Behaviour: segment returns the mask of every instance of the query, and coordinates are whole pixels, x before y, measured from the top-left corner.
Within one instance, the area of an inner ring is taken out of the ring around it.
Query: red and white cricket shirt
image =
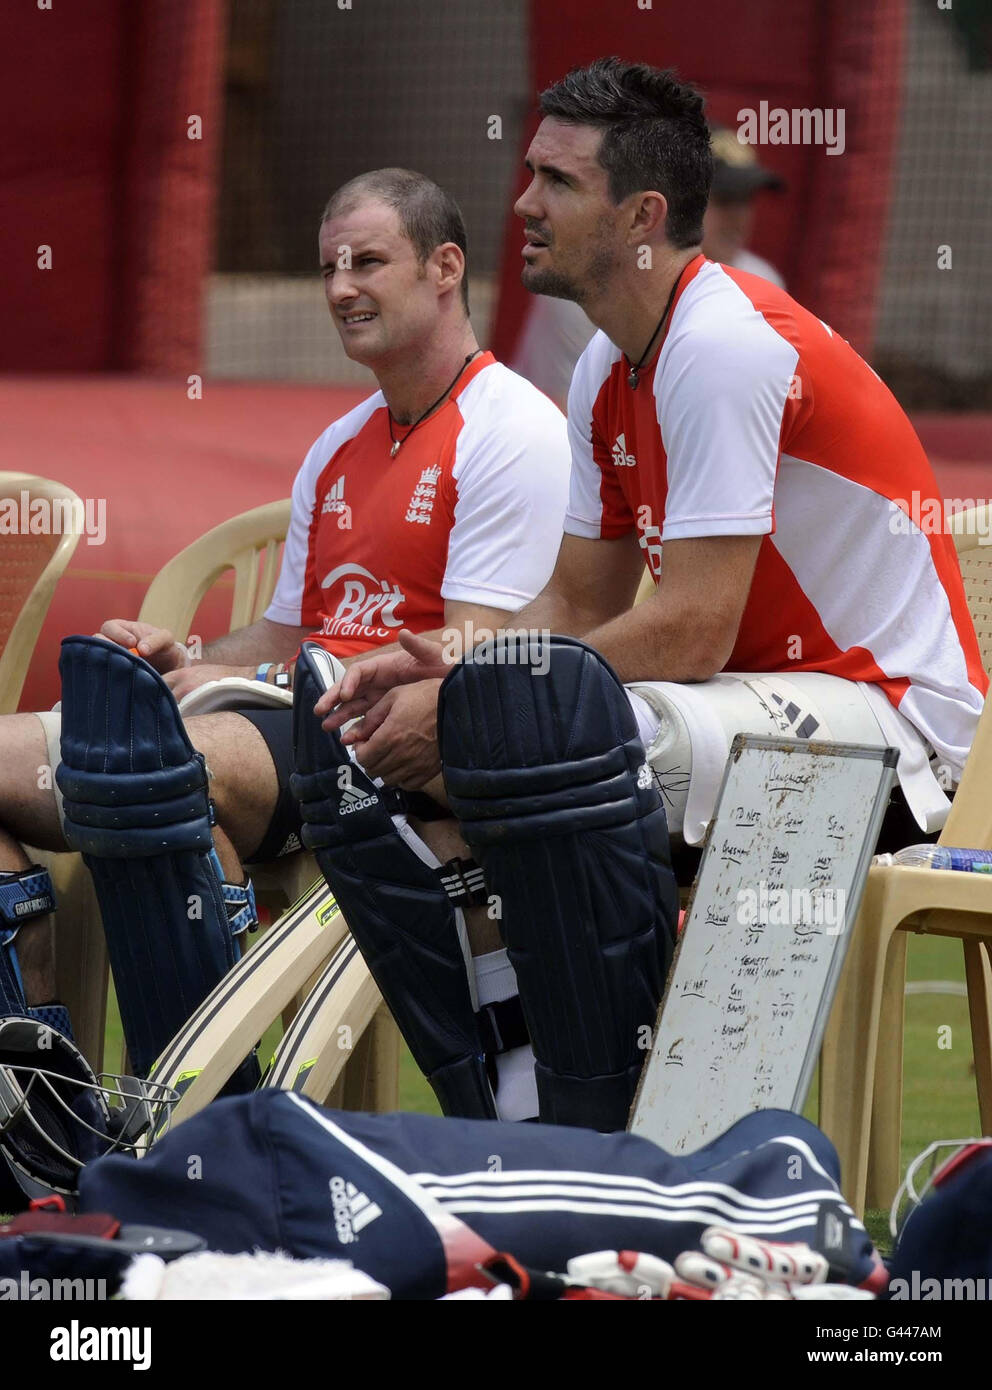
[[[395,437],[405,440],[394,458],[385,398],[379,391],[330,426],[310,450],[294,483],[291,520],[279,580],[266,617],[275,622],[315,628],[314,638],[342,657],[394,642],[401,627],[423,632],[444,626],[445,599],[516,611],[536,596],[551,575],[559,548],[568,489],[569,455],[564,416],[539,390],[499,363],[487,351],[468,365],[450,401],[414,430],[394,425]]]
[[[567,407],[573,472],[565,530],[583,538],[616,538],[635,529],[657,580],[665,540],[724,535],[762,535],[756,570],[727,670],[747,672],[813,670],[877,684],[939,754],[960,768],[971,742],[987,686],[952,540],[943,530],[929,535],[909,518],[907,498],[941,496],[914,428],[888,389],[848,343],[779,288],[755,276],[707,261],[701,254],[685,267],[663,342],[632,391],[621,351],[599,331],[576,366]]]

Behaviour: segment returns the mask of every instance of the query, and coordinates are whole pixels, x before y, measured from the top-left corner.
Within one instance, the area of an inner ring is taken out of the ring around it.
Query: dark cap
[[[764,189],[781,192],[788,186],[783,178],[760,164],[752,145],[740,142],[733,131],[724,127],[714,126],[711,130],[711,142],[714,159],[714,172],[711,190],[711,197],[727,201],[745,199]]]

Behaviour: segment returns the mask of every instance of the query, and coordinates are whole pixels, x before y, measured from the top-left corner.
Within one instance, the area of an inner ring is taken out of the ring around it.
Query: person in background
[[[703,252],[709,259],[764,278],[782,289],[786,288],[783,278],[769,262],[748,249],[753,224],[756,196],[763,191],[783,192],[787,186],[783,178],[760,164],[753,146],[739,142],[734,132],[724,127],[714,127],[710,133],[714,159],[714,174],[709,201],[703,220]]]

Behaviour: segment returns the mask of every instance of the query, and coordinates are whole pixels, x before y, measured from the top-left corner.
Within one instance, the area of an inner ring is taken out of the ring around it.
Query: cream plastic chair
[[[206,592],[231,570],[234,574],[230,627],[243,626],[258,617],[271,596],[278,573],[279,551],[289,523],[290,501],[286,499],[254,509],[212,529],[173,558],[152,581],[139,614],[142,620],[164,626],[184,639]],[[33,856],[47,865],[53,877],[59,908],[56,918],[56,952],[59,995],[69,1007],[78,1044],[96,1070],[102,1068],[109,972],[105,944],[93,884],[79,856],[33,852]],[[279,899],[291,896],[304,871],[295,867]]]
[[[234,571],[229,630],[257,621],[268,604],[278,576],[281,548],[289,525],[291,500],[285,499],[250,510],[208,531],[169,561],[151,583],[141,607],[139,620],[167,628],[181,639],[187,638],[200,604],[210,588]],[[77,903],[84,896],[89,907],[84,927],[78,920],[80,913],[65,914],[77,919],[67,950],[82,955],[89,964],[88,976],[102,971],[103,988],[99,1024],[90,1019],[98,993],[90,982],[84,1000],[68,986],[62,996],[83,1022],[76,1032],[83,1050],[90,1059],[102,1059],[107,970],[105,948],[89,877],[77,856],[58,856],[70,866],[58,866],[66,881],[62,895]],[[368,1108],[395,1109],[398,1102],[398,1041],[392,1018],[382,1007],[356,1046],[334,1093],[351,1106],[362,1096]],[[259,901],[280,910],[296,901],[321,874],[311,854],[301,853],[267,865],[251,867]],[[293,1011],[288,1009],[283,1021],[288,1023]]]
[[[14,499],[20,509],[21,493],[26,491],[30,501],[42,499],[53,508],[53,523],[46,534],[5,535],[0,543],[0,649],[0,713],[15,713],[34,649],[57,584],[75,551],[81,531],[83,502],[72,489],[62,483],[20,472],[0,472],[0,497]],[[78,1036],[95,1048],[97,1063],[102,1057],[102,1039],[107,987],[106,957],[101,933],[94,937],[85,930],[84,921],[91,920],[96,901],[78,856],[54,855],[26,845],[30,858],[50,868],[59,904],[66,902],[66,911],[56,915],[58,993],[72,1008]],[[58,532],[53,524],[58,513]]]
[[[989,531],[992,521],[992,506],[988,504],[957,513],[951,519],[951,529],[961,568],[969,608],[974,624],[986,671],[992,671],[992,536]]]
[[[281,546],[288,530],[291,500],[285,499],[249,510],[208,531],[169,561],[150,584],[138,615],[139,620],[167,628],[181,640],[186,640],[201,600],[220,578],[233,570],[234,582],[229,630],[234,630],[258,620],[271,598],[278,575]]]
[[[139,620],[169,629],[179,640],[186,640],[203,596],[220,580],[232,573],[234,579],[229,628],[231,632],[260,618],[273,593],[278,575],[281,546],[288,530],[291,502],[286,499],[254,508],[210,530],[170,560],[150,584],[139,613]],[[319,873],[312,855],[289,855],[285,862],[259,867],[253,875],[259,899],[267,905],[282,908],[297,899]]]
[[[634,602],[632,606],[636,606],[643,602],[653,594],[656,590],[656,584],[649,568],[646,565],[635,596]]]
[[[281,550],[290,522],[291,502],[289,498],[252,509],[210,530],[174,557],[150,583],[138,619],[167,628],[181,639],[187,638],[201,600],[217,581],[233,570],[234,586],[229,627],[232,631],[261,617],[272,596],[278,576]],[[364,1097],[367,1108],[394,1109],[398,1102],[398,1037],[391,1017],[383,1006],[357,1045],[335,1090],[335,1096],[354,1105],[357,1096]],[[279,912],[294,903],[321,874],[313,855],[299,852],[268,864],[252,865],[252,876],[259,902]],[[282,1020],[287,1027],[296,1009],[286,1009]],[[305,989],[297,998],[298,1007],[307,994]]]
[[[839,1149],[843,1190],[856,1211],[889,1205],[899,1183],[907,931],[960,938],[963,944],[982,1133],[992,1133],[992,983],[988,957],[992,944],[992,879],[974,873],[879,865],[871,868],[821,1053],[820,1123]],[[939,844],[992,850],[992,800],[987,793],[992,777],[992,700],[987,702]],[[992,544],[981,543],[992,521],[992,508],[986,506],[956,515],[952,529],[985,667],[992,665]]]
[[[57,583],[78,544],[83,504],[74,491],[63,484],[29,474],[0,471],[0,497],[16,501],[19,511],[22,491],[28,494],[29,502],[42,498],[59,516],[60,532],[50,526],[48,534],[5,534],[0,542],[0,713],[15,713],[32,655]]]

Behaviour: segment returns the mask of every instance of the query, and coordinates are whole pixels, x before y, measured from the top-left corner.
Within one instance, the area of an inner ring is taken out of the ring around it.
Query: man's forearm
[[[545,631],[584,638],[587,633],[596,627],[600,620],[600,614],[589,611],[585,611],[566,601],[549,587],[523,608],[514,613],[507,623],[515,629],[525,628],[535,632]]]
[[[624,682],[643,680],[663,680],[688,683],[707,679],[723,667],[730,653],[717,650],[721,643],[710,634],[706,616],[696,611],[689,613],[662,609],[655,598],[602,623],[547,591],[513,616],[513,626],[579,637],[602,654]]]
[[[296,628],[262,618],[250,625],[223,636],[208,644],[203,650],[203,661],[212,663],[236,666],[254,666],[265,661],[290,661],[295,655],[300,643],[311,630],[307,628]]]
[[[680,611],[661,607],[655,598],[583,634],[583,639],[603,655],[624,683],[639,681],[664,681],[691,683],[707,680],[723,668],[730,655],[726,637],[710,625],[707,614],[696,609]]]

